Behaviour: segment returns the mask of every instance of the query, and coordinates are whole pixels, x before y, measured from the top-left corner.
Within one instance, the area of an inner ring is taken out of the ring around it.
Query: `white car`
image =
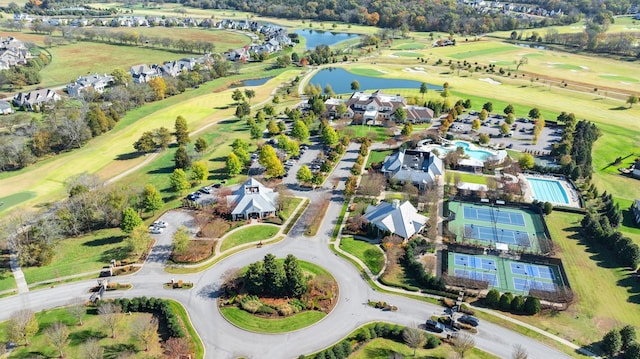
[[[163,229],[159,227],[151,226],[149,230],[150,233],[153,234],[161,234],[163,231]]]
[[[164,221],[158,221],[160,220],[153,222],[153,226],[160,228],[165,228],[167,227],[167,223]]]

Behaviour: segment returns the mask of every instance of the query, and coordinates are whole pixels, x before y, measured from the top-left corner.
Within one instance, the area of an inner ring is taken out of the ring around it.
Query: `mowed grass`
[[[193,40],[212,42],[215,47],[214,52],[223,52],[233,48],[242,47],[251,43],[251,39],[246,35],[236,32],[225,30],[216,29],[188,28],[174,27],[170,28],[166,27],[138,27],[134,28],[128,27],[120,27],[116,28],[106,28],[107,31],[117,33],[121,32],[130,33],[136,33],[143,36],[154,38],[169,38],[173,40],[177,40],[181,39],[195,41]],[[159,43],[152,46],[159,47]]]
[[[395,56],[406,57],[411,57],[415,58],[422,57],[423,55],[422,53],[412,52],[402,51],[404,52],[395,52],[391,54]]]
[[[637,309],[640,298],[640,284],[629,270],[617,267],[615,256],[606,250],[584,242],[579,233],[581,215],[555,211],[546,218],[551,236],[559,248],[558,254],[567,273],[570,284],[578,300],[567,311],[530,317],[524,316],[517,318],[556,334],[579,345],[587,345],[597,341],[610,329],[628,324],[640,327],[640,313]]]
[[[307,311],[283,318],[269,319],[257,317],[237,307],[221,307],[220,311],[224,318],[233,324],[245,330],[260,333],[282,333],[296,330],[304,328],[317,322],[326,316],[325,313],[317,311]]]
[[[0,291],[12,290],[12,289],[16,288],[16,283],[11,270],[10,269],[10,255],[8,251],[2,251],[0,254]]]
[[[10,208],[30,199],[34,198],[36,194],[30,191],[24,191],[12,194],[0,198],[0,212],[7,210]]]
[[[378,246],[361,240],[357,240],[351,237],[342,237],[340,240],[340,248],[349,253],[355,256],[365,263],[366,265],[373,274],[378,274],[381,270],[384,264],[384,255]]]
[[[350,72],[357,75],[373,77],[377,77],[381,75],[385,74],[385,72],[375,69],[353,67],[355,68],[349,68],[349,72]]]
[[[365,168],[369,168],[370,167],[372,163],[380,163],[384,161],[387,156],[392,154],[395,150],[385,150],[381,151],[377,150],[373,150],[369,152],[369,156],[367,160]]]
[[[243,244],[265,240],[271,238],[279,231],[280,227],[273,225],[254,225],[241,228],[230,234],[225,238],[221,246],[221,251],[223,252],[227,250]]]
[[[117,326],[116,339],[111,339],[109,330],[105,328],[94,308],[91,314],[84,314],[83,319],[83,325],[77,327],[77,323],[64,308],[59,308],[35,313],[39,324],[39,331],[30,341],[30,346],[20,345],[11,353],[10,358],[30,358],[34,357],[57,358],[59,353],[48,341],[45,334],[46,329],[58,321],[68,326],[70,332],[69,343],[63,351],[66,358],[85,358],[81,348],[88,339],[95,338],[103,349],[105,358],[114,358],[125,352],[131,352],[133,358],[140,358],[161,357],[163,352],[161,346],[159,333],[155,334],[151,342],[149,351],[145,351],[143,345],[134,339],[135,327],[134,323],[149,320],[151,313],[133,313],[121,316]],[[2,322],[0,326],[0,339],[3,343],[7,342],[7,322]]]
[[[376,142],[382,142],[388,138],[393,137],[386,134],[388,128],[380,126],[351,125],[343,128],[340,132],[341,136],[351,131],[355,132],[355,137],[368,137],[370,133],[372,133],[373,141]]]
[[[414,350],[405,344],[387,339],[377,338],[370,341],[348,357],[350,359],[388,359],[395,353],[400,354],[402,358],[413,358]],[[438,347],[433,349],[417,349],[415,358],[441,359],[450,358],[455,354],[452,347],[447,344],[443,344]],[[497,359],[498,357],[482,351],[478,349],[474,348],[465,354],[464,358],[471,359]]]
[[[55,254],[51,264],[40,267],[22,267],[27,283],[29,284],[82,273],[100,270],[105,266],[109,265],[111,259],[121,260],[126,258],[127,252],[122,242],[125,237],[120,229],[115,229],[99,230],[88,235],[80,237],[63,239],[58,241],[55,248]]]
[[[469,173],[458,172],[454,172],[453,175],[452,179],[454,179],[459,178],[461,182],[473,183],[480,184],[487,184],[487,177],[482,175],[478,175]]]
[[[409,42],[411,43],[406,43],[395,46],[391,49],[398,50],[412,50],[421,49],[425,48],[426,45],[421,43],[413,42]]]

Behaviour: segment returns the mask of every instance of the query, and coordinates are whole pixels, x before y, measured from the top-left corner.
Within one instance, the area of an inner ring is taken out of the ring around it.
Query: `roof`
[[[364,215],[367,220],[374,225],[382,230],[388,231],[405,239],[408,239],[423,228],[428,218],[418,213],[415,207],[408,200],[400,204],[398,200],[394,200],[393,203],[383,202],[376,206],[369,206]]]
[[[412,181],[412,183],[425,184],[435,182],[436,176],[440,176],[444,174],[442,160],[430,152],[417,150],[406,150],[399,151],[387,157],[380,172],[392,174],[392,178],[401,181]]]
[[[271,212],[276,212],[276,202],[278,194],[271,189],[266,187],[252,177],[251,177],[235,191],[231,195],[227,196],[227,203],[237,203],[233,211],[232,210],[232,215],[241,214],[258,213]]]

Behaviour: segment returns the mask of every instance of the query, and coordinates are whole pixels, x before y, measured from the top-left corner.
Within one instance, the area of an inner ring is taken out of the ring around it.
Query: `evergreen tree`
[[[191,167],[191,160],[187,152],[186,148],[182,145],[180,145],[178,149],[176,151],[174,156],[175,168],[178,169],[187,169]]]
[[[305,279],[296,257],[290,254],[285,258],[284,264],[284,268],[286,279],[287,286],[286,284],[288,294],[294,297],[299,297],[306,293],[307,289],[307,283]]]
[[[271,295],[278,295],[282,294],[283,287],[286,283],[286,276],[283,268],[281,264],[277,262],[276,258],[273,254],[269,254],[265,255],[263,262],[264,270],[264,288],[266,292]]]
[[[607,356],[612,357],[616,355],[620,351],[622,347],[622,340],[620,332],[618,329],[613,329],[604,335],[602,342],[602,347],[603,351]]]
[[[627,350],[631,344],[635,342],[636,338],[636,332],[635,327],[634,327],[630,325],[627,325],[620,329],[621,340],[622,342],[622,350]]]
[[[190,141],[188,127],[187,123],[185,118],[181,116],[178,116],[175,121],[175,134],[178,145],[187,145]]]
[[[248,293],[256,295],[262,293],[264,289],[264,267],[262,261],[258,261],[250,264],[244,276],[245,289],[246,289]]]
[[[201,153],[202,153],[207,149],[208,145],[205,139],[201,137],[200,137],[196,140],[194,148],[196,152]]]

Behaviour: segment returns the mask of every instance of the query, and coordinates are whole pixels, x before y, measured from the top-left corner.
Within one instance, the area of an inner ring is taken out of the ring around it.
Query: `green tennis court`
[[[449,202],[449,217],[448,230],[455,235],[455,241],[471,243],[495,249],[500,244],[507,245],[510,250],[522,250],[535,253],[542,253],[540,241],[546,238],[542,216],[529,210],[498,205],[494,206],[459,202]]]
[[[483,255],[474,255],[449,252],[448,257],[448,276],[453,277],[460,277],[487,282],[490,288],[495,288],[503,292],[527,295],[530,290],[554,291],[558,288],[564,286],[558,266],[529,263],[495,256]]]

